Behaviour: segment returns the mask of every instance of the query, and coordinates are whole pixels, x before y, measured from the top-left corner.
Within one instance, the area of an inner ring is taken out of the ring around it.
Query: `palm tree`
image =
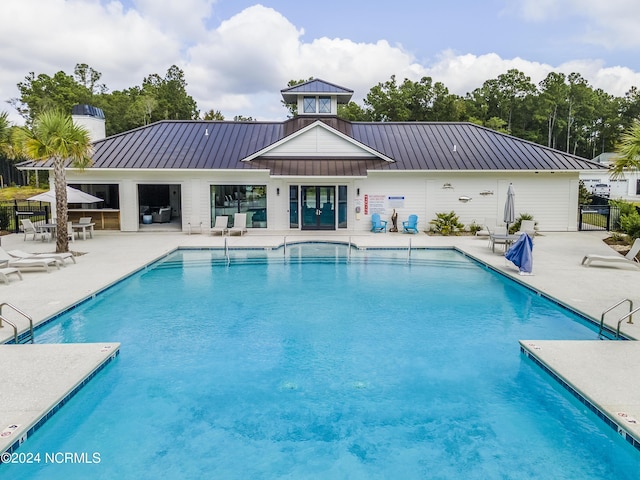
[[[612,170],[613,178],[622,177],[625,169],[633,168],[640,169],[640,119],[635,119],[629,129],[622,135],[619,143],[616,149],[618,155],[615,160]]]
[[[32,129],[22,127],[19,131],[18,140],[24,154],[31,159],[38,161],[52,160],[56,201],[56,215],[57,219],[56,238],[56,253],[63,253],[68,251],[67,208],[67,199],[65,165],[69,160],[73,167],[83,169],[91,164],[92,146],[89,133],[84,127],[74,125],[71,116],[56,110],[49,110],[40,114],[35,118]]]
[[[11,148],[10,135],[11,130],[11,126],[8,120],[8,112],[0,112],[0,156],[9,156]]]

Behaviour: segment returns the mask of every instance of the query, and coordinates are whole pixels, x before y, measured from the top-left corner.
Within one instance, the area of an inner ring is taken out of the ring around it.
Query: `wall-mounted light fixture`
[[[449,182],[443,184],[442,189],[452,189],[454,188],[451,183],[447,183]]]
[[[357,188],[356,192],[358,197],[359,195],[360,197],[360,188]]]
[[[280,194],[280,188],[278,187],[277,186],[276,191],[277,196],[281,195]]]
[[[467,203],[472,200],[472,198],[467,196],[460,196],[458,199],[459,201],[463,203]]]

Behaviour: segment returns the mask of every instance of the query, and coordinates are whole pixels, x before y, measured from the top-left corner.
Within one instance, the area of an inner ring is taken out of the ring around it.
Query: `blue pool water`
[[[570,312],[451,250],[413,252],[410,265],[398,251],[359,252],[345,265],[346,246],[289,246],[285,264],[281,252],[235,251],[228,267],[218,251],[181,250],[76,308],[37,332],[37,343],[121,341],[121,354],[17,450],[42,455],[53,452],[98,454],[99,463],[48,463],[0,466],[1,478],[73,479],[77,478],[274,479],[410,479],[414,478],[471,479],[616,479],[637,478],[640,462],[639,453],[520,353],[518,339],[596,339],[597,333]],[[325,258],[309,260],[309,254]]]

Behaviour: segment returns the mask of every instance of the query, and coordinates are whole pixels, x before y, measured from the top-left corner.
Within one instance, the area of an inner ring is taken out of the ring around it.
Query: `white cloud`
[[[574,23],[572,19],[579,19],[579,25],[585,24],[584,30],[578,36],[579,40],[587,44],[598,45],[611,49],[615,47],[634,48],[640,46],[640,29],[638,29],[638,18],[640,18],[640,2],[634,0],[508,0],[508,13],[514,13],[528,21],[541,22],[555,22],[561,29],[563,22],[567,29],[572,29]]]

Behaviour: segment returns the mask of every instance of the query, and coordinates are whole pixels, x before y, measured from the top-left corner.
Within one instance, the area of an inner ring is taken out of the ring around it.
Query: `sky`
[[[360,104],[371,88],[395,75],[399,82],[407,78],[415,82],[426,76],[443,83],[451,92],[462,96],[510,69],[520,69],[537,85],[549,72],[580,73],[593,87],[621,97],[633,86],[640,86],[640,2],[634,0],[398,0],[378,3],[370,0],[324,0],[315,2],[296,0],[149,0],[2,0],[0,7],[0,112],[7,111],[13,124],[25,123],[7,101],[20,95],[17,86],[29,73],[53,75],[60,70],[72,76],[75,64],[85,63],[102,74],[101,80],[111,92],[141,85],[144,78],[152,74],[165,75],[169,66],[176,65],[184,72],[188,94],[194,98],[201,113],[214,109],[231,121],[236,114],[260,120],[284,120],[288,112],[281,104],[281,91],[291,79],[319,78],[353,90],[353,100]]]

